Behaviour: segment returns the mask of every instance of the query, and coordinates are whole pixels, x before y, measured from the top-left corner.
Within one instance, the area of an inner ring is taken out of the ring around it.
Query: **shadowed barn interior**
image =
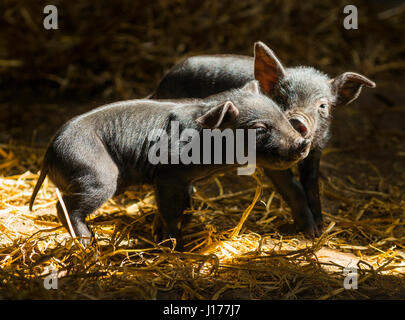
[[[7,0],[0,3],[0,280],[0,298],[19,299],[155,299],[377,299],[405,298],[405,96],[403,85],[405,78],[405,3],[401,1],[330,1],[226,0],[188,1],[174,0],[130,1],[28,1]],[[52,182],[45,181],[32,212],[28,211],[28,202],[37,179],[46,146],[58,128],[74,116],[110,102],[146,97],[153,92],[162,76],[176,63],[187,57],[204,54],[239,54],[252,56],[255,41],[262,41],[274,51],[285,66],[313,66],[333,77],[346,71],[359,72],[377,83],[376,89],[364,88],[359,98],[351,104],[333,110],[331,139],[323,152],[319,180],[324,219],[323,234],[312,241],[302,235],[283,232],[283,225],[292,223],[291,211],[265,176],[246,177],[229,174],[213,177],[197,185],[190,210],[185,211],[189,221],[184,231],[185,253],[153,243],[150,224],[157,210],[152,189],[147,186],[135,187],[110,200],[87,220],[97,236],[97,244],[85,250],[76,245],[57,219],[55,208],[57,196]],[[58,30],[45,30],[43,7],[54,4],[58,11]],[[358,12],[358,28],[348,30],[343,26],[345,5],[355,5]],[[344,289],[345,267],[355,267],[358,273],[358,289]],[[58,290],[46,290],[42,284],[51,267],[58,271]],[[249,213],[239,233],[231,237],[233,228]]]

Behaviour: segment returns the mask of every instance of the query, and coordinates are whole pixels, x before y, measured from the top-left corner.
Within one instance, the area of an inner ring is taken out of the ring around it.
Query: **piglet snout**
[[[294,148],[293,153],[293,157],[296,159],[302,159],[306,157],[308,155],[310,148],[311,141],[309,139],[305,139],[299,138],[296,142],[296,148]]]

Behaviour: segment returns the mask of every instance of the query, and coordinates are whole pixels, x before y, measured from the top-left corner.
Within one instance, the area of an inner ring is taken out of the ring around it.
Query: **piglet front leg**
[[[265,169],[265,173],[272,181],[275,187],[285,201],[291,209],[296,229],[302,232],[312,238],[319,235],[319,231],[308,203],[305,190],[300,182],[296,180],[291,170],[291,169],[280,171]]]
[[[183,250],[183,244],[181,232],[183,221],[183,211],[189,206],[190,200],[189,192],[190,188],[188,184],[168,180],[162,181],[158,180],[155,184],[155,192],[159,213],[156,214],[152,229],[152,233],[155,241],[160,242],[165,239],[170,238],[176,238],[176,250],[181,251]]]
[[[322,214],[320,198],[319,189],[318,176],[319,178],[319,166],[321,155],[321,151],[317,150],[312,150],[306,159],[300,162],[299,166],[300,180],[305,192],[308,203],[309,206],[313,215],[314,220],[319,231],[321,231],[322,225]]]

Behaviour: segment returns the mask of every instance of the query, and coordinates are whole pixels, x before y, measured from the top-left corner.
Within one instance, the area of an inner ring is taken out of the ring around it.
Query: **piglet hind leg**
[[[82,214],[78,213],[81,209],[74,206],[75,201],[74,197],[69,197],[63,196],[63,201],[66,207],[69,214],[69,218],[74,232],[76,237],[79,237],[79,242],[85,247],[89,245],[92,237],[92,235],[85,221],[85,216],[82,220],[80,217]],[[60,221],[66,230],[70,233],[70,229],[60,202],[58,202],[56,208],[57,206],[57,214]]]
[[[116,191],[117,187],[118,170],[112,166],[111,170],[105,171],[104,168],[97,170],[97,168],[87,168],[86,173],[79,176],[75,176],[71,181],[69,192],[66,192],[62,197],[75,235],[83,246],[88,246],[92,238],[92,234],[85,220],[87,216],[95,211],[104,203],[113,196]],[[57,202],[57,212],[59,219],[65,228],[70,232],[61,204]]]
[[[86,247],[91,243],[92,235],[85,220],[87,216],[96,210],[105,202],[115,194],[110,188],[101,188],[97,190],[87,190],[85,194],[78,194],[66,196],[63,196],[63,200],[66,207],[73,230],[80,243],[85,247]],[[66,229],[70,232],[61,204],[58,201],[57,206],[57,210],[58,218]]]
[[[165,239],[170,238],[176,238],[176,250],[183,251],[184,247],[182,239],[181,231],[183,223],[183,211],[189,206],[190,200],[189,192],[190,188],[187,184],[180,183],[177,181],[172,181],[172,183],[166,181],[163,183],[159,181],[155,184],[155,192],[159,213],[155,215],[155,218],[152,229],[152,233],[155,241],[160,242]]]

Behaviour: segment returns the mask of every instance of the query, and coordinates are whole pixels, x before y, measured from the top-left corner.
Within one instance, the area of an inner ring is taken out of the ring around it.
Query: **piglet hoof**
[[[296,234],[297,230],[295,225],[293,224],[287,223],[278,227],[278,231],[282,234],[287,235],[292,235]]]
[[[296,223],[292,224],[287,224],[281,225],[278,229],[278,231],[286,235],[294,235],[300,232],[304,234],[307,238],[313,239],[321,235],[320,228],[318,228],[316,224],[312,221],[309,223],[297,225]]]
[[[175,250],[180,252],[184,252],[184,245],[182,241],[183,240],[178,240],[177,239],[176,244]]]
[[[319,237],[322,233],[323,225],[323,220],[322,218],[318,219],[315,218],[315,222],[317,229],[319,233]]]
[[[163,228],[162,223],[158,215],[156,213],[152,226],[152,236],[155,243],[160,243],[163,239]]]
[[[320,236],[322,233],[320,228],[318,228],[317,224],[314,223],[316,222],[312,222],[298,228],[298,231],[300,231],[307,237],[311,239],[315,239],[315,238]]]

